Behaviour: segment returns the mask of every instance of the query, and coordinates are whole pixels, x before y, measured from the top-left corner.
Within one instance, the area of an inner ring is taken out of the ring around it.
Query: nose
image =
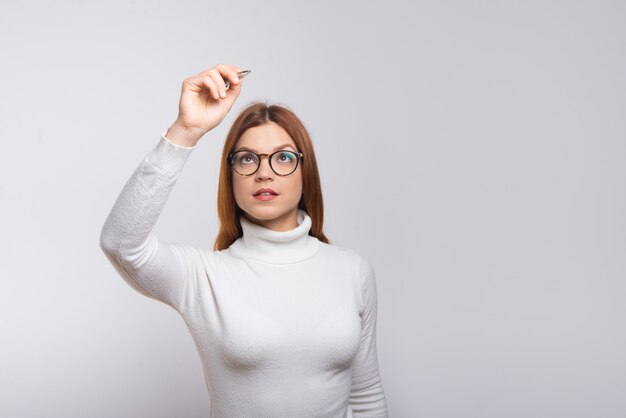
[[[268,156],[263,156],[260,160],[260,165],[258,170],[256,174],[257,174],[257,178],[260,180],[269,178],[273,178],[274,173],[270,166],[270,161]]]

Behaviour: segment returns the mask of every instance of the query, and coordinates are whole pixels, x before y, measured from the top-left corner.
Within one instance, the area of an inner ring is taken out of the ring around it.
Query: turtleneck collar
[[[273,264],[285,264],[298,262],[311,257],[318,251],[320,241],[315,237],[308,235],[313,222],[306,211],[298,208],[297,227],[287,231],[277,231],[252,223],[241,214],[240,219],[243,235],[230,245],[231,254],[243,258],[254,259]]]

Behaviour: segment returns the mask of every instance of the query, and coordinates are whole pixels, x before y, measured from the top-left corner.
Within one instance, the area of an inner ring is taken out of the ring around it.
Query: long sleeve
[[[152,230],[190,154],[195,147],[183,147],[170,142],[163,133],[158,143],[147,155],[139,165],[125,185],[115,203],[102,228],[100,238],[100,247],[117,271],[128,284],[140,293],[169,305],[180,312],[184,311],[193,298],[193,279],[198,258],[197,250],[189,245],[164,243],[157,238]]]
[[[360,270],[362,281],[362,300],[363,306],[361,320],[362,328],[360,345],[353,365],[351,391],[349,401],[354,417],[387,417],[387,405],[378,366],[376,343],[377,299],[377,293],[374,269],[367,260],[361,258]]]

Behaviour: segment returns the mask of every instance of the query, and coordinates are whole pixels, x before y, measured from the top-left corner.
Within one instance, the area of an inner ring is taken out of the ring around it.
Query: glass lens
[[[241,174],[248,175],[252,173],[257,169],[258,163],[258,159],[257,155],[251,152],[245,151],[241,151],[234,154],[233,165],[236,171]]]
[[[287,151],[280,151],[273,155],[271,165],[275,172],[280,175],[286,175],[292,173],[295,169],[298,163],[297,156],[295,153]]]

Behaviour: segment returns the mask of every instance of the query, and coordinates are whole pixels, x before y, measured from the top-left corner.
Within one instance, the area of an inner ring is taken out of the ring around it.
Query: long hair
[[[214,250],[219,251],[227,248],[243,234],[239,218],[243,212],[237,205],[234,197],[232,181],[232,171],[227,159],[228,154],[233,151],[237,141],[247,129],[271,122],[278,124],[290,135],[296,145],[298,150],[304,154],[304,158],[300,161],[302,174],[303,188],[303,194],[298,204],[298,208],[307,212],[311,218],[312,224],[309,234],[325,243],[330,242],[323,232],[323,202],[320,179],[313,146],[309,134],[300,119],[287,107],[279,105],[269,105],[265,102],[255,101],[244,108],[233,123],[226,137],[220,164],[220,172],[218,188],[217,208],[220,224],[220,228],[214,246]]]

